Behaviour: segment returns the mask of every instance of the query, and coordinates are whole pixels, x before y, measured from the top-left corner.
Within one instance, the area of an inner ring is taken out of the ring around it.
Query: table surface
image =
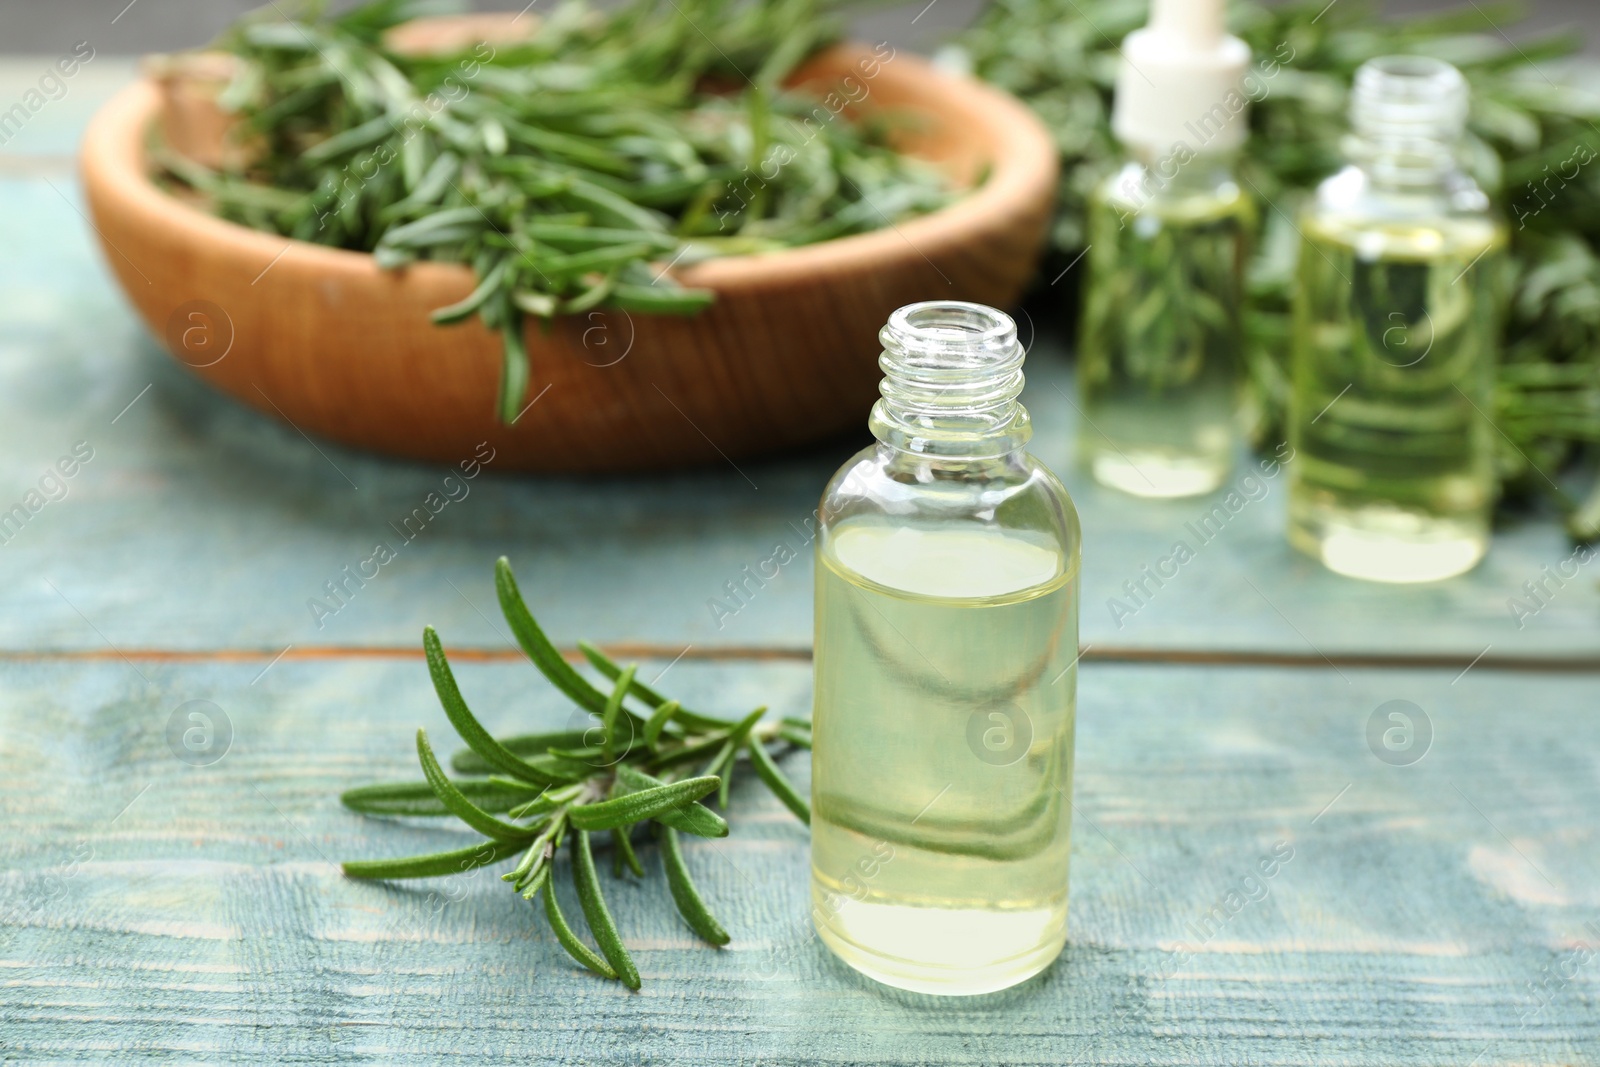
[[[454,1058],[611,1063],[1600,1064],[1599,571],[1584,570],[1520,626],[1508,602],[1572,551],[1551,521],[1512,522],[1471,576],[1414,589],[1356,583],[1329,574],[1284,546],[1282,477],[1235,483],[1241,503],[1191,561],[1128,616],[1107,603],[1225,498],[1159,504],[1131,501],[1087,484],[1072,465],[1071,367],[1042,323],[1028,361],[1036,452],[1068,481],[1084,520],[1083,636],[1070,945],[1057,965],[1017,990],[955,1002],[878,988],[832,960],[805,925],[806,835],[759,787],[736,788],[730,839],[690,844],[689,860],[735,939],[724,951],[701,947],[669,908],[660,874],[609,892],[646,982],[638,995],[578,972],[522,902],[490,875],[449,883],[364,884],[343,879],[336,861],[452,846],[456,830],[362,819],[339,808],[338,790],[369,779],[415,777],[412,729],[449,736],[417,650],[424,622],[463,652],[462,684],[497,731],[561,726],[571,715],[513,650],[493,603],[491,561],[508,554],[535,609],[561,644],[587,637],[641,659],[675,696],[731,712],[762,702],[787,715],[808,713],[811,573],[805,525],[825,478],[861,439],[787,459],[645,479],[530,478],[488,471],[335,613],[317,618],[307,603],[439,486],[445,470],[373,457],[306,438],[218,396],[164,359],[112,284],[85,219],[71,154],[83,122],[132,68],[102,56],[0,153],[0,511],[23,498],[57,457],[86,441],[94,456],[0,553],[0,1061],[131,1059],[423,1062]],[[1409,701],[1431,741],[1409,766],[1380,762],[1367,742],[1368,719],[1389,700]],[[200,767],[175,758],[167,727],[191,700],[208,701],[230,736],[224,756]],[[707,602],[781,543],[799,556],[720,623]],[[1275,847],[1294,856],[1221,925],[1208,921]],[[44,61],[0,60],[0,102],[21,94]]]

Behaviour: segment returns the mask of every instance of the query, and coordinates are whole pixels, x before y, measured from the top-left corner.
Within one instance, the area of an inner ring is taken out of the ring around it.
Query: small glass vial
[[[1246,44],[1226,34],[1221,0],[1153,0],[1149,26],[1128,36],[1116,89],[1112,128],[1129,155],[1125,164],[1089,196],[1085,291],[1078,350],[1079,450],[1088,472],[1100,483],[1142,497],[1183,497],[1211,492],[1224,482],[1242,445],[1245,350],[1244,328],[1245,268],[1257,226],[1257,210],[1234,176],[1233,163],[1248,131],[1243,79],[1251,57]]]
[[[1294,307],[1290,433],[1289,539],[1293,545],[1341,574],[1385,582],[1426,582],[1472,569],[1487,549],[1497,488],[1491,413],[1493,376],[1502,334],[1507,231],[1482,190],[1462,171],[1457,154],[1467,118],[1468,86],[1456,68],[1435,59],[1403,56],[1375,59],[1358,70],[1353,91],[1346,167],[1323,183],[1300,220],[1303,237]]]
[[[1160,163],[1143,156],[1134,158],[1090,196],[1088,273],[1078,356],[1080,406],[1079,449],[1089,472],[1099,483],[1142,497],[1183,497],[1212,492],[1226,480],[1242,441],[1244,267],[1258,222],[1254,204],[1235,181],[1229,158],[1195,159],[1166,179],[1158,178]]]
[[[930,994],[976,994],[1008,987],[1044,969],[1065,945],[1078,629],[1079,524],[1074,506],[1058,479],[1024,450],[1031,424],[1021,404],[1023,353],[1011,318],[991,308],[963,302],[929,302],[896,311],[881,332],[884,379],[869,425],[878,443],[851,458],[831,480],[822,499],[817,547],[812,850],[813,921],[824,943],[846,963],[880,982]]]

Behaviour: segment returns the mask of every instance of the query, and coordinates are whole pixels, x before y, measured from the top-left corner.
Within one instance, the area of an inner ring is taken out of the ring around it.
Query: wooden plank
[[[22,1060],[179,1058],[219,1062],[432,1062],[470,1056],[488,1062],[863,1064],[1591,1064],[1600,1045],[1599,736],[1594,729],[1592,681],[1494,673],[1325,671],[1090,665],[1082,673],[1070,948],[1039,980],[982,1000],[934,1000],[877,988],[834,961],[807,933],[805,832],[753,783],[737,788],[729,840],[690,844],[690,863],[735,938],[722,952],[698,945],[672,912],[650,853],[648,885],[607,888],[646,982],[637,996],[575,970],[522,902],[493,876],[387,886],[344,880],[335,860],[409,853],[462,840],[453,830],[361,819],[339,809],[334,794],[351,783],[413,774],[412,728],[425,724],[443,748],[449,731],[415,661],[283,662],[258,679],[251,663],[0,663],[0,805],[0,1056]],[[661,683],[677,696],[731,712],[763,700],[785,714],[806,708],[810,681],[804,664],[696,664],[683,661]],[[523,664],[462,664],[463,689],[497,730],[561,726],[568,714]],[[1364,740],[1372,710],[1397,698],[1418,704],[1433,726],[1431,750],[1411,767],[1379,762]],[[179,762],[164,735],[174,709],[196,698],[223,708],[235,731],[227,755],[205,767]],[[1272,850],[1294,850],[1270,878],[1249,878]],[[787,766],[804,783],[803,758]]]

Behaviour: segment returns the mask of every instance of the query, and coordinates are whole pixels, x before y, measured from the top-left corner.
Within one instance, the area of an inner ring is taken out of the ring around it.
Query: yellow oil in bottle
[[[1477,563],[1487,549],[1496,487],[1491,390],[1500,332],[1500,289],[1505,229],[1489,217],[1383,223],[1311,216],[1301,221],[1307,246],[1301,258],[1296,317],[1291,432],[1297,458],[1291,468],[1289,540],[1340,574],[1389,582],[1432,581],[1463,572]]]
[[[1301,217],[1302,243],[1294,305],[1290,433],[1297,460],[1290,468],[1288,538],[1293,545],[1338,573],[1371,580],[1416,583],[1444,579],[1472,568],[1487,551],[1496,486],[1492,388],[1502,335],[1507,231],[1487,196],[1464,171],[1459,154],[1469,111],[1469,88],[1461,72],[1436,58],[1390,55],[1366,62],[1356,73],[1351,99],[1351,135],[1343,142],[1348,164],[1322,183]]]
[[[1141,497],[1178,497],[1210,492],[1226,479],[1241,439],[1241,402],[1245,343],[1242,324],[1244,269],[1256,224],[1253,202],[1232,182],[1146,200],[1126,175],[1118,175],[1095,191],[1089,205],[1088,277],[1079,344],[1080,454],[1093,477],[1101,483]]]
[[[812,848],[813,921],[828,947],[853,967],[886,984],[929,993],[970,994],[1002,989],[1041,971],[1061,951],[1066,935],[1077,636],[1077,563],[1051,537],[974,522],[899,524],[880,514],[841,520],[818,545]]]

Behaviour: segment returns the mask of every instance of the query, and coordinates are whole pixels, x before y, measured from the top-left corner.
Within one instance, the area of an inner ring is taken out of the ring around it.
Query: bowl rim
[[[1053,197],[1057,168],[1055,142],[1041,120],[1016,98],[971,78],[940,71],[924,58],[897,52],[878,75],[923,82],[929,111],[957,98],[967,97],[965,111],[982,113],[981,132],[992,145],[984,183],[940,210],[874,230],[789,249],[715,258],[671,272],[680,284],[726,292],[778,286],[847,260],[868,267],[904,259],[908,249],[932,263],[930,253],[969,239],[974,229],[1033,200],[1041,184]],[[97,111],[83,137],[79,170],[92,201],[103,197],[140,212],[165,229],[194,232],[219,246],[229,245],[246,255],[264,254],[264,265],[292,257],[299,265],[345,274],[362,272],[389,277],[416,276],[458,281],[465,291],[473,285],[470,266],[419,260],[397,272],[380,268],[371,253],[322,245],[256,229],[216,216],[159,188],[149,170],[146,142],[161,108],[161,91],[148,75],[120,90]],[[877,54],[861,43],[849,42],[827,48],[808,61],[807,67],[838,67]]]

